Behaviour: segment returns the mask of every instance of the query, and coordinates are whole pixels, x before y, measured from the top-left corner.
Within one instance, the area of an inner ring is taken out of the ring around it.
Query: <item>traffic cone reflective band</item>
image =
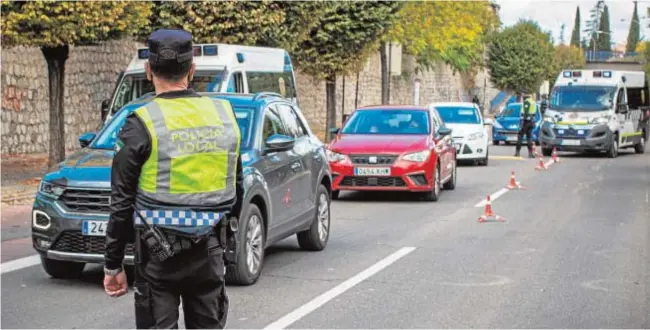
[[[539,162],[535,170],[539,171],[542,170],[547,170],[547,168],[542,157],[540,155],[539,160]]]
[[[525,189],[525,187],[520,184],[520,183],[516,181],[514,171],[512,171],[508,185],[506,185],[506,188],[511,190],[514,189]]]
[[[560,162],[558,156],[557,157],[557,152],[556,147],[554,147],[552,153],[552,159],[554,163],[558,163]]]
[[[487,201],[484,208],[484,214],[478,218],[478,222],[495,221],[501,221],[501,222],[505,221],[505,218],[495,214],[492,209],[491,202],[491,198],[489,194],[486,199]]]

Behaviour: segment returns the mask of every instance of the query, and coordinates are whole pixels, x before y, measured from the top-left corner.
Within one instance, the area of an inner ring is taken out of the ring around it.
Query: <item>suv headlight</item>
[[[39,188],[39,192],[46,195],[50,196],[53,198],[57,198],[64,192],[65,188],[62,186],[54,184],[49,182],[43,181],[41,181]]]
[[[482,132],[476,132],[478,133],[473,133],[468,136],[467,139],[470,140],[475,140],[482,139],[484,137],[484,133]]]
[[[403,160],[415,162],[424,162],[429,158],[430,152],[429,150],[418,151],[420,152],[411,153],[407,154],[402,157]]]
[[[334,152],[328,149],[326,149],[326,153],[328,161],[329,162],[337,162],[342,161],[346,159],[346,157],[345,155]]]
[[[610,118],[608,117],[599,117],[597,118],[593,118],[595,119],[591,120],[590,124],[604,124],[608,123]]]

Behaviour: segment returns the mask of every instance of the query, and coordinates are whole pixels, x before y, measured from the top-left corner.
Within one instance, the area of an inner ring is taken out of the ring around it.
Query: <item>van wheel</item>
[[[265,229],[263,217],[258,207],[254,204],[249,204],[242,221],[239,227],[241,231],[238,231],[237,262],[235,265],[230,265],[227,269],[225,278],[228,283],[247,286],[256,283],[260,276],[263,267],[265,240]]]
[[[493,145],[499,145],[500,141],[494,140],[492,141]]]
[[[606,154],[608,158],[616,158],[618,155],[618,137],[615,133],[614,135],[613,133],[611,142]]]
[[[41,257],[41,263],[43,268],[48,275],[53,278],[67,279],[78,278],[82,275],[85,263],[81,263],[75,262],[50,259],[44,258],[46,257]]]
[[[642,136],[640,142],[634,146],[634,149],[637,154],[641,154],[645,152],[645,134],[644,132]]]
[[[548,157],[552,156],[553,149],[549,148],[542,148],[542,155],[546,157]]]
[[[324,185],[320,185],[318,191],[316,202],[316,213],[311,225],[308,230],[297,233],[297,237],[299,245],[302,249],[310,251],[322,251],[326,246],[328,241],[330,230],[330,199],[328,198],[329,194]]]

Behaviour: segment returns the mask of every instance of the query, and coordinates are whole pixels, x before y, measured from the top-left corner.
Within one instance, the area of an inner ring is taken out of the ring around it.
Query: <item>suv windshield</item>
[[[119,111],[99,132],[89,147],[95,149],[113,149],[115,145],[118,133],[124,124],[128,115],[141,106],[143,104],[133,104]],[[253,119],[253,109],[244,107],[234,107],[237,122],[241,132],[241,150],[248,148],[250,143],[249,139],[252,127]]]
[[[480,117],[477,110],[473,107],[461,106],[437,106],[435,107],[445,123],[472,124],[480,124]]]
[[[151,81],[147,80],[144,73],[140,74],[130,74],[123,77],[115,92],[113,106],[110,112],[114,113],[127,104],[147,93],[155,91]],[[222,81],[223,71],[197,71],[194,76],[190,85],[190,88],[197,92],[218,92]]]
[[[354,112],[341,131],[342,134],[388,134],[392,135],[413,134],[430,134],[430,121],[428,111],[416,110],[387,109],[385,110],[359,110]]]
[[[511,104],[506,107],[501,114],[501,116],[506,117],[518,117],[520,116],[521,108],[521,104],[519,103],[514,103],[516,104]]]
[[[577,86],[560,86],[554,88],[551,95],[550,106],[553,110],[590,111],[600,111],[609,109],[612,107],[617,88],[610,86]]]

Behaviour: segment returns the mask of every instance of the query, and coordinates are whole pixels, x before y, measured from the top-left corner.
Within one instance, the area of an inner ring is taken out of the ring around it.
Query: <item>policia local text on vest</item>
[[[528,157],[530,158],[534,158],[533,149],[533,145],[532,132],[535,124],[536,112],[537,111],[535,102],[531,100],[530,95],[524,95],[523,97],[524,99],[522,103],[520,127],[518,134],[515,156],[519,158],[523,137],[525,134],[527,139]]]
[[[240,133],[230,102],[202,97],[186,87],[193,73],[192,35],[182,30],[156,30],[148,39],[150,55],[146,73],[156,87],[156,98],[130,115],[120,133],[111,175],[112,195],[111,211],[106,240],[105,291],[112,296],[121,296],[126,290],[125,276],[121,270],[126,243],[135,241],[135,312],[137,328],[168,328],[177,327],[181,297],[187,328],[224,328],[227,320],[228,300],[225,290],[225,262],[234,263],[236,242],[235,238],[236,220],[240,213],[243,194],[240,152]]]

